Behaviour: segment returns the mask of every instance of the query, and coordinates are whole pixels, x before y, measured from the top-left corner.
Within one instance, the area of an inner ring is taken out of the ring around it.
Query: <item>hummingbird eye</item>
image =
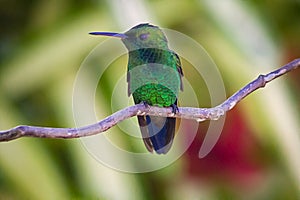
[[[148,39],[149,33],[142,33],[144,34],[140,34],[139,37],[141,40],[145,40]]]

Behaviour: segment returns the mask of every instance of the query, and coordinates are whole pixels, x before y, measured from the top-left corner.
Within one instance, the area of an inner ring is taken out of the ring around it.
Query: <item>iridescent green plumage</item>
[[[176,112],[177,104],[177,98],[179,90],[183,88],[181,79],[183,75],[180,62],[178,55],[169,49],[167,39],[161,29],[156,26],[145,24],[139,24],[123,34],[118,33],[100,32],[91,33],[97,35],[104,35],[117,37],[121,38],[129,52],[127,79],[128,85],[128,95],[133,95],[134,101],[136,104],[142,102],[146,104],[164,107],[172,106],[175,113]],[[138,120],[145,145],[150,152],[154,150],[159,154],[164,154],[168,152],[172,144],[175,132],[175,118],[170,118],[150,116],[138,116]]]
[[[180,62],[176,54],[169,50],[150,48],[141,49],[129,52],[128,73],[127,80],[129,85],[128,88],[128,92],[129,96],[132,93],[136,103],[142,102],[142,101],[150,105],[154,105],[164,107],[170,106],[175,103],[177,98],[179,89],[181,85],[181,78],[180,74],[181,72],[179,66]]]

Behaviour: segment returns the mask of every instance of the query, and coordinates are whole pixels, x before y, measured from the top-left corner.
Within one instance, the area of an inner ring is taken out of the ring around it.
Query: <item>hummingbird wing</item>
[[[130,73],[128,70],[127,75],[127,81],[128,85],[127,89],[128,97],[131,95],[130,84]]]
[[[183,86],[182,77],[184,76],[183,73],[181,66],[181,62],[179,56],[174,52],[173,52],[176,58],[176,64],[177,70],[180,76],[180,90],[183,91]]]

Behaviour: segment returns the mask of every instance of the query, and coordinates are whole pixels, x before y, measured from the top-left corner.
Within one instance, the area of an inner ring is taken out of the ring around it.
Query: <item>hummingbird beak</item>
[[[126,35],[122,33],[108,32],[91,32],[88,34],[95,35],[99,35],[104,36],[115,37],[123,39],[127,38],[127,37]]]

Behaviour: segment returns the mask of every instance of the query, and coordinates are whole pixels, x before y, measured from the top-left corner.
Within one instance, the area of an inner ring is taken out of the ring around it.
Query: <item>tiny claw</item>
[[[142,101],[142,102],[146,109],[147,107],[148,109],[149,105],[146,101]]]
[[[172,104],[171,107],[172,107],[172,111],[175,115],[178,111],[179,112],[178,106],[176,104]]]

